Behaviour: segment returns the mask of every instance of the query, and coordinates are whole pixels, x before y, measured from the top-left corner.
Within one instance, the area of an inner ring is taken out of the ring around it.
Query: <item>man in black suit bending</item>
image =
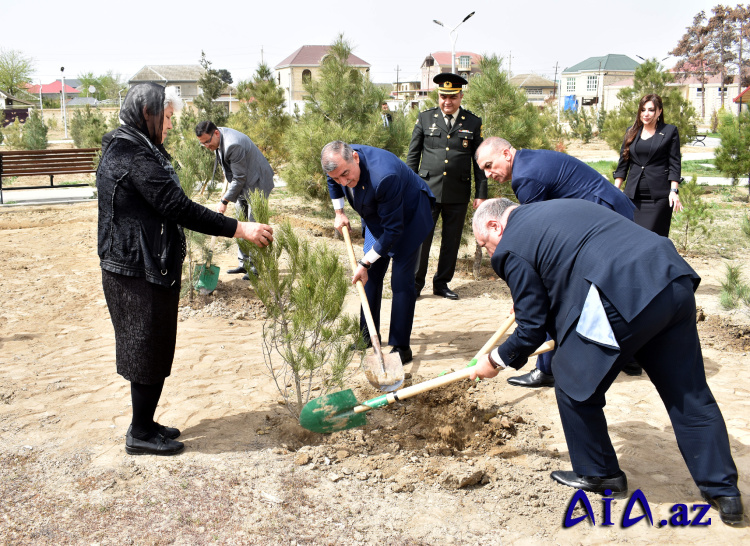
[[[507,366],[518,370],[550,331],[558,350],[552,361],[556,396],[573,470],[551,472],[552,479],[564,485],[592,492],[625,496],[628,482],[609,438],[604,412],[605,394],[624,365],[635,357],[654,384],[669,414],[680,451],[702,496],[719,510],[722,521],[732,525],[742,523],[743,509],[725,423],[707,383],[697,329],[694,292],[701,279],[676,251],[670,240],[659,236],[604,207],[580,199],[564,199],[519,206],[506,199],[492,199],[479,206],[472,223],[477,242],[489,251],[493,269],[508,284],[513,298],[517,328],[504,343],[479,360],[473,376],[492,378]]]

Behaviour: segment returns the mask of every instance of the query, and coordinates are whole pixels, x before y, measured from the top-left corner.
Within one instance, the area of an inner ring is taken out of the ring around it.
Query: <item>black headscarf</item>
[[[129,90],[123,103],[119,116],[123,124],[139,131],[144,135],[157,147],[162,144],[162,138],[165,92],[164,87],[154,83],[142,83],[134,86]]]

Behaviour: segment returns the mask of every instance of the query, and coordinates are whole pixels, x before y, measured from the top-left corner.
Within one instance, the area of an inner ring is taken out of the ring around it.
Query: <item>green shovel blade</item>
[[[330,433],[366,425],[366,413],[354,413],[354,408],[359,405],[352,390],[348,389],[316,398],[308,402],[303,408],[300,415],[300,423],[305,429],[319,433]]]
[[[210,293],[215,290],[218,282],[220,270],[219,266],[209,265],[207,269],[205,264],[195,266],[194,275],[197,279],[194,286],[197,291],[203,289]]]

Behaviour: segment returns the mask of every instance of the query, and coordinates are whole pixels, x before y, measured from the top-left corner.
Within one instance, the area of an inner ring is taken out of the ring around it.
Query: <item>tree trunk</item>
[[[475,280],[480,280],[480,274],[482,255],[482,247],[477,242],[476,246],[473,267],[473,273]]]

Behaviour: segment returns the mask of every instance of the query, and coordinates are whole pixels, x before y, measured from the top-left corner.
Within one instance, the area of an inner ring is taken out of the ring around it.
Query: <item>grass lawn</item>
[[[724,175],[713,166],[714,162],[713,158],[705,160],[686,160],[682,161],[682,177],[688,180],[693,176],[712,177],[720,177]],[[614,161],[595,161],[586,163],[612,181],[612,174],[618,163]]]

